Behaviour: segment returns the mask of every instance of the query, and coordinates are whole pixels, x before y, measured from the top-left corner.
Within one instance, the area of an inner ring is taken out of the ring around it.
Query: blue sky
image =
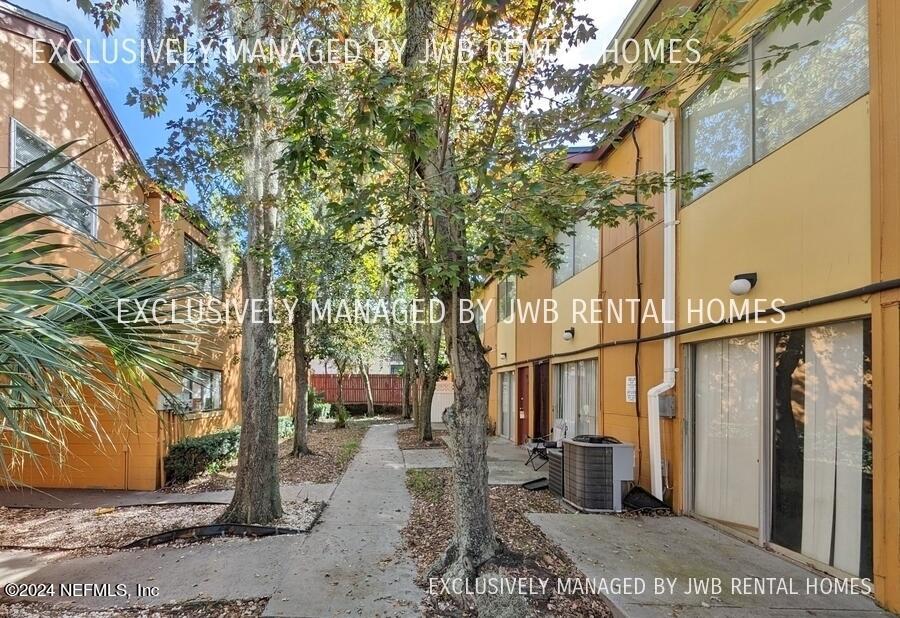
[[[160,117],[145,119],[139,109],[125,104],[126,95],[131,87],[140,85],[140,65],[122,62],[112,64],[95,64],[91,67],[141,157],[145,159],[153,154],[155,148],[163,144],[167,138],[166,120],[177,118],[186,113],[184,98],[176,92],[170,92],[168,107]],[[633,4],[635,0],[578,0],[579,9],[593,17],[599,30],[596,39],[587,44],[564,53],[562,59],[567,64],[589,63],[597,59]],[[94,25],[92,19],[79,10],[73,0],[11,0],[17,5],[67,25],[80,41],[91,40],[96,46],[105,37]],[[122,12],[122,22],[116,36],[138,38],[138,14],[134,0]]]

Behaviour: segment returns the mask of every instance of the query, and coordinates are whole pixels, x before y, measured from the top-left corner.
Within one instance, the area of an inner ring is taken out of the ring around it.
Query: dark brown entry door
[[[549,371],[550,365],[549,361],[545,360],[534,364],[534,396],[533,398],[534,406],[532,426],[532,435],[536,437],[548,435],[551,431],[549,397]]]
[[[528,386],[528,367],[523,367],[518,369],[517,398],[517,419],[516,444],[523,444],[527,437],[527,428],[528,406],[529,393]]]

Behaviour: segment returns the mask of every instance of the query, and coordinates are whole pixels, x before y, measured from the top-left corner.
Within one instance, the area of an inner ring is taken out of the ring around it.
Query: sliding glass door
[[[694,507],[697,514],[737,527],[757,529],[759,516],[760,390],[760,364],[759,337],[753,336],[706,342],[695,346],[694,369],[695,476],[694,483]]]
[[[863,319],[773,333],[699,343],[692,346],[691,381],[693,511],[698,515],[759,535],[760,539],[854,575],[872,577],[872,478],[870,321]],[[760,509],[759,496],[766,496],[766,508]]]
[[[774,341],[773,429],[771,542],[852,574],[870,577],[872,565],[872,481],[870,334],[868,321],[860,320],[776,333]]]
[[[513,420],[515,400],[514,371],[507,371],[499,374],[499,417],[498,428],[500,435],[508,439],[512,437]]]
[[[566,435],[571,438],[577,435],[590,435],[595,433],[597,413],[597,360],[583,360],[555,365],[555,398],[556,418],[566,421]]]

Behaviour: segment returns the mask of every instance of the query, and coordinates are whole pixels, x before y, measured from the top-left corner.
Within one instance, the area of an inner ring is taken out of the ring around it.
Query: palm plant
[[[11,467],[26,457],[37,457],[36,445],[43,445],[40,451],[61,458],[66,451],[66,437],[73,432],[89,432],[101,443],[105,437],[98,418],[101,413],[124,414],[138,411],[141,400],[152,405],[152,391],[166,392],[182,382],[184,362],[206,335],[195,327],[182,323],[159,323],[135,320],[136,306],[133,301],[120,307],[118,298],[139,301],[158,298],[178,304],[197,293],[188,284],[191,278],[157,275],[156,256],[139,257],[126,250],[112,257],[102,256],[86,244],[81,250],[91,252],[95,268],[79,272],[59,260],[61,252],[72,247],[55,241],[60,231],[42,225],[52,213],[24,211],[10,213],[12,205],[54,192],[50,182],[66,177],[64,169],[73,159],[59,156],[68,144],[0,178],[0,467],[5,478],[11,479]]]

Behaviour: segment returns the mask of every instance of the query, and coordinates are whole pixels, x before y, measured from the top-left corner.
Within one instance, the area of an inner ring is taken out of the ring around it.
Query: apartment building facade
[[[565,249],[562,268],[553,271],[536,262],[525,277],[489,282],[482,295],[496,299],[485,318],[484,339],[493,372],[489,415],[499,434],[520,443],[529,435],[548,434],[554,422],[565,422],[568,434],[608,434],[635,445],[638,481],[681,512],[827,572],[874,579],[876,599],[895,611],[900,607],[900,475],[898,274],[900,270],[898,79],[900,7],[894,2],[850,0],[836,2],[820,22],[806,23],[747,41],[746,78],[713,91],[698,83],[666,120],[645,118],[630,126],[614,148],[572,150],[572,173],[589,173],[598,167],[622,178],[633,175],[639,149],[641,170],[712,171],[713,182],[689,195],[671,193],[652,199],[653,221],[597,230],[583,224],[557,240]],[[565,312],[575,298],[586,304],[636,298],[662,312],[671,299],[675,322],[607,319],[597,325]],[[638,1],[616,37],[635,37],[679,1]],[[557,299],[561,316],[553,325],[524,322],[508,309],[517,297],[522,304],[539,297]],[[736,33],[776,3],[751,0],[726,28]],[[811,43],[768,72],[761,69],[773,46]],[[733,304],[755,313],[777,304],[781,311],[716,326]]]
[[[190,216],[187,204],[179,204],[152,187],[114,186],[107,183],[124,164],[141,168],[140,160],[87,63],[77,56],[63,66],[51,62],[48,41],[69,43],[74,37],[65,25],[3,2],[0,7],[0,123],[7,138],[0,141],[0,166],[3,174],[72,140],[80,140],[67,151],[71,155],[93,148],[64,169],[73,181],[52,197],[36,199],[17,208],[63,212],[40,225],[58,229],[60,242],[68,246],[62,260],[75,271],[89,271],[93,264],[92,251],[111,256],[130,248],[116,224],[130,206],[145,207],[148,221],[158,239],[158,273],[196,271],[204,253],[212,251],[204,222],[197,216],[167,217],[163,209],[168,206]],[[54,487],[152,490],[164,484],[163,459],[170,445],[184,437],[200,435],[230,427],[240,422],[240,332],[224,327],[188,361],[190,377],[181,385],[172,385],[172,392],[183,404],[174,411],[150,384],[144,386],[150,400],[158,404],[142,404],[139,409],[98,410],[99,430],[106,437],[99,442],[94,432],[69,433],[65,457],[34,444],[36,456],[11,469],[15,482],[35,487]],[[292,360],[286,356],[280,364],[281,414],[292,411]],[[208,276],[197,294],[214,295],[233,294],[219,277]]]

